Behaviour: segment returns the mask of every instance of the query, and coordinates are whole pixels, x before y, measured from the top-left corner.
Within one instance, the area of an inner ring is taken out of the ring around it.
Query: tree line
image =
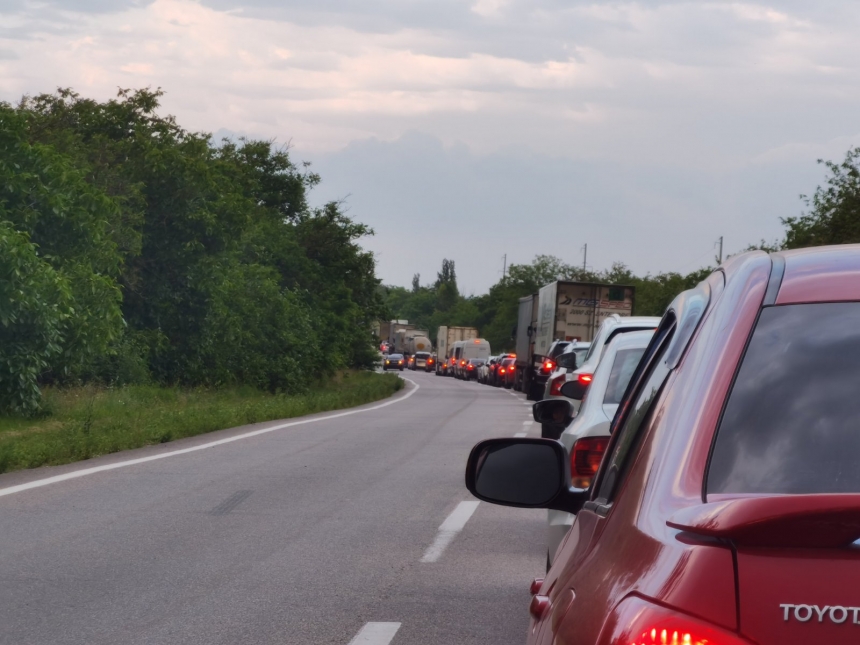
[[[16,106],[0,102],[0,411],[34,414],[44,385],[93,382],[112,384],[149,383],[213,386],[243,384],[276,392],[296,392],[342,368],[370,366],[375,358],[370,322],[386,315],[372,257],[357,241],[373,231],[347,217],[336,202],[313,209],[307,195],[321,179],[305,164],[294,164],[287,149],[262,140],[214,141],[209,134],[187,131],[173,117],[159,115],[160,90],[121,90],[115,99],[99,102],[66,90],[24,98]]]
[[[694,286],[714,270],[715,264],[684,274],[673,272],[637,276],[620,261],[605,271],[590,271],[568,264],[555,256],[539,255],[530,264],[510,265],[507,273],[483,295],[466,297],[458,292],[454,261],[445,259],[434,283],[422,285],[419,275],[414,275],[411,288],[387,285],[380,287],[380,292],[395,318],[404,319],[430,330],[433,340],[439,325],[476,326],[495,351],[513,351],[512,331],[516,324],[519,298],[535,293],[542,286],[554,280],[563,280],[631,285],[636,287],[634,315],[660,316],[679,293]],[[745,250],[759,249],[768,251],[834,244],[860,243],[860,147],[849,150],[841,163],[819,160],[827,170],[826,185],[818,187],[812,196],[800,195],[807,209],[800,216],[780,218],[785,230],[782,240],[749,245]]]

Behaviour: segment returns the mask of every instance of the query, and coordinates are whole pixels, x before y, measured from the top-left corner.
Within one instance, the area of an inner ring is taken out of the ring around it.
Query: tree
[[[818,187],[811,198],[802,196],[810,210],[798,217],[785,218],[781,220],[787,229],[783,244],[784,248],[796,248],[822,245],[855,243],[860,242],[860,146],[848,151],[842,163],[818,160],[829,170],[830,174],[826,181],[826,187]]]

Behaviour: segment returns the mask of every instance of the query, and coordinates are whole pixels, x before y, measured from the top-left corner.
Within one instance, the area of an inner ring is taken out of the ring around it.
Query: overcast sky
[[[840,159],[860,138],[860,1],[796,0],[770,3],[658,1],[601,3],[563,0],[0,0],[0,100],[15,102],[20,96],[69,86],[93,98],[111,98],[118,87],[163,87],[165,108],[188,129],[291,141],[294,159],[311,161],[324,180],[311,197],[315,203],[344,198],[351,216],[376,228],[377,235],[363,243],[377,254],[380,275],[386,283],[408,285],[414,272],[429,283],[445,257],[455,259],[462,291],[480,294],[501,276],[503,259],[521,264],[544,252],[581,264],[583,244],[588,243],[588,266],[599,270],[621,260],[637,272],[690,271],[713,260],[717,238],[723,234],[727,253],[782,233],[779,218],[801,213],[800,193],[810,193],[825,177],[817,158]]]

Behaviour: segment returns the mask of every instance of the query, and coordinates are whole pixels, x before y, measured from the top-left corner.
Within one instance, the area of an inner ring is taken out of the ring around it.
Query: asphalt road
[[[527,432],[538,437],[539,427],[530,425],[530,405],[507,391],[422,373],[403,373],[416,383],[389,401],[342,413],[321,414],[269,432],[241,438],[248,432],[283,425],[276,422],[238,428],[71,465],[0,476],[0,644],[296,644],[443,645],[463,643],[523,644],[527,628],[528,582],[544,568],[544,512],[502,508],[475,501],[463,487],[463,468],[470,447],[481,438]],[[42,486],[43,479],[95,468],[97,472]],[[163,455],[229,438],[237,440],[168,456]],[[127,460],[160,457],[129,465]]]

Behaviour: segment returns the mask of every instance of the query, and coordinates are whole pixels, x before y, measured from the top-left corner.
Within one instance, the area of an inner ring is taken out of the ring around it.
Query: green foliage
[[[288,150],[264,141],[211,142],[209,135],[186,131],[173,118],[158,115],[161,91],[121,90],[116,99],[100,102],[81,97],[68,89],[24,99],[16,108],[0,103],[0,221],[5,222],[3,244],[19,253],[6,259],[5,271],[19,270],[22,287],[17,301],[2,304],[20,318],[7,321],[3,334],[19,339],[22,319],[52,340],[39,351],[21,350],[29,362],[0,361],[0,387],[8,390],[0,406],[23,411],[36,409],[38,384],[87,382],[204,385],[246,384],[271,391],[296,392],[342,368],[371,366],[375,357],[369,328],[384,312],[373,256],[357,243],[372,230],[347,218],[335,202],[315,210],[307,204],[307,192],[320,181],[307,165],[294,166]],[[8,347],[35,346],[17,340]]]
[[[803,197],[810,211],[798,217],[782,218],[782,222],[786,227],[786,235],[783,244],[784,248],[795,248],[835,244],[860,243],[860,147],[848,151],[845,158],[841,164],[819,160],[831,172],[824,187],[818,187],[812,198]]]
[[[35,245],[30,242],[26,233],[15,230],[6,222],[0,221],[0,411],[30,414],[38,410],[40,399],[39,376],[62,353],[65,327],[72,314],[70,286],[67,281],[47,262],[39,257]]]
[[[364,404],[387,397],[401,388],[404,382],[393,374],[382,375],[367,372],[347,373],[322,383],[311,392],[297,395],[271,394],[246,385],[241,387],[184,389],[159,386],[96,387],[91,385],[64,389],[47,388],[43,413],[37,418],[0,417],[0,473],[25,468],[62,464],[147,445],[156,444],[226,428],[275,419],[288,418]]]

